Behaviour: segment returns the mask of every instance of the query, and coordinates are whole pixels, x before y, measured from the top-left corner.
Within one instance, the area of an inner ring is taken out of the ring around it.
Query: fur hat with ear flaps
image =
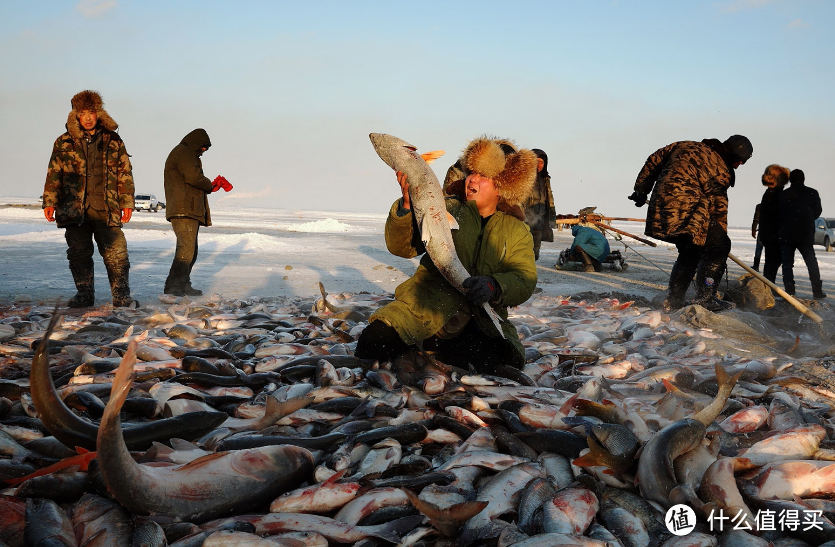
[[[521,204],[529,195],[535,183],[537,174],[537,158],[534,152],[524,149],[517,149],[509,140],[483,137],[479,137],[469,144],[462,155],[462,165],[469,173],[477,173],[492,179],[502,200],[512,206]]]
[[[95,111],[97,115],[99,125],[102,127],[111,131],[118,129],[118,125],[104,109],[102,97],[98,92],[90,90],[85,90],[74,95],[71,101],[72,109],[68,116],[67,123],[67,130],[74,139],[80,139],[83,134],[83,130],[78,120],[79,113],[85,110]]]
[[[767,186],[773,184],[775,188],[781,188],[788,183],[790,176],[790,170],[787,168],[776,164],[772,164],[767,166],[761,179],[763,185]]]

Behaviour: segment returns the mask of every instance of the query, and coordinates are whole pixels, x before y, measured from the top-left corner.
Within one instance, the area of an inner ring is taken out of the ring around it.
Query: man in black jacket
[[[805,174],[799,168],[791,171],[789,179],[791,183],[790,188],[780,193],[779,200],[779,236],[782,264],[782,273],[785,290],[790,295],[795,295],[795,285],[793,273],[795,250],[801,253],[808,270],[814,298],[819,299],[827,298],[823,292],[819,268],[813,246],[815,230],[814,222],[822,213],[821,201],[817,191],[805,186]]]
[[[170,221],[177,240],[175,256],[164,289],[165,293],[180,296],[201,296],[203,292],[191,286],[190,274],[198,253],[198,234],[199,226],[211,226],[211,221],[207,195],[219,188],[203,174],[201,156],[212,145],[205,129],[195,129],[183,138],[181,142],[170,153],[165,163],[164,182],[166,201],[166,219]]]

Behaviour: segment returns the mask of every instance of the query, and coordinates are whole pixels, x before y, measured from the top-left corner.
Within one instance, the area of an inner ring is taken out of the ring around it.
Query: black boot
[[[784,289],[786,293],[792,296],[796,295],[795,294],[795,285],[794,281],[785,281],[784,279]]]
[[[134,303],[134,307],[138,307],[139,302],[131,298],[129,284],[129,262],[116,265],[107,265],[108,276],[111,288],[113,307],[129,307]]]
[[[90,307],[94,305],[95,294],[94,291],[94,278],[93,263],[91,259],[89,264],[70,264],[70,268],[77,291],[76,295],[70,298],[67,303],[67,307],[74,308]]]
[[[202,290],[197,289],[193,287],[189,281],[185,286],[183,290],[184,295],[189,296],[202,296],[203,294]]]
[[[696,275],[696,298],[693,303],[700,305],[709,311],[716,313],[735,308],[735,304],[717,298],[717,290],[725,269],[725,263],[713,264],[700,265]]]
[[[812,289],[813,287],[813,297],[816,299],[824,299],[827,297],[825,293],[823,293],[822,286],[822,281],[817,281],[819,282],[813,283]]]
[[[663,311],[668,312],[679,309],[684,306],[685,302],[684,297],[692,279],[692,272],[684,269],[675,262],[670,275],[668,294],[662,305]]]

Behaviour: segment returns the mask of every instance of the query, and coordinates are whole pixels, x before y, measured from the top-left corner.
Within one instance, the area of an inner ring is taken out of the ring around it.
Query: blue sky
[[[448,153],[433,166],[440,179],[472,137],[485,134],[511,138],[524,147],[546,150],[558,212],[571,213],[589,205],[610,216],[645,216],[626,199],[646,157],[669,142],[744,134],[754,143],[754,157],[737,171],[737,186],[730,191],[730,220],[733,225],[747,225],[763,192],[759,177],[770,162],[805,170],[808,184],[821,192],[825,215],[835,216],[835,101],[834,52],[835,3],[824,0],[622,1],[413,2],[369,1],[258,2],[82,0],[54,1],[3,0],[0,5],[0,152],[3,161],[0,197],[36,197],[41,193],[52,142],[63,130],[72,95],[83,89],[98,89],[132,156],[137,191],[163,194],[162,169],[167,154],[192,128],[205,127],[214,144],[203,160],[207,176],[224,175],[236,189],[210,198],[216,204],[316,210],[385,212],[399,193],[395,177],[375,154],[366,135],[371,132],[393,133],[424,150],[443,149]]]

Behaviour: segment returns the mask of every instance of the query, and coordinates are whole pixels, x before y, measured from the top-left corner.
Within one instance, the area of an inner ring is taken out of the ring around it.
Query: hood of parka
[[[201,127],[190,132],[182,139],[181,144],[185,146],[196,153],[200,152],[202,147],[206,147],[208,149],[211,145],[210,139],[206,131]]]

